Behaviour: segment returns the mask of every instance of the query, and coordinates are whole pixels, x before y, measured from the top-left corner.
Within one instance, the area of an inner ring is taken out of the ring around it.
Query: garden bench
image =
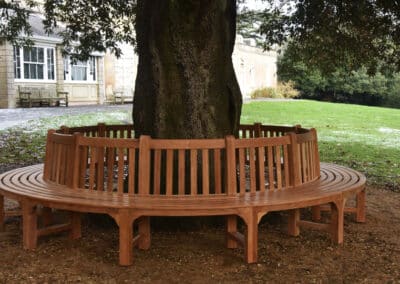
[[[353,196],[357,197],[357,206],[348,210],[355,213],[358,221],[365,221],[365,204],[364,195],[365,177],[356,171],[336,165],[319,163],[315,130],[306,131],[298,126],[287,130],[297,130],[286,135],[279,131],[268,137],[237,139],[232,136],[224,139],[201,139],[183,140],[153,139],[144,135],[137,139],[119,137],[132,136],[133,128],[125,125],[115,132],[110,131],[115,127],[102,125],[96,127],[62,128],[57,132],[49,130],[44,164],[17,169],[0,175],[0,194],[17,200],[21,203],[23,214],[23,243],[25,248],[34,249],[40,236],[67,230],[72,238],[79,238],[81,234],[79,212],[105,213],[114,218],[119,228],[119,264],[132,265],[134,245],[144,250],[150,248],[150,216],[226,216],[227,248],[243,246],[245,250],[245,260],[249,263],[257,262],[258,224],[264,214],[274,211],[289,210],[288,231],[290,235],[299,235],[299,227],[309,227],[327,231],[337,243],[343,243],[343,225],[346,200]],[[69,222],[65,224],[51,225],[38,228],[36,208],[40,206],[71,211]],[[331,207],[330,224],[322,223],[318,221],[319,205],[327,204]],[[314,207],[314,221],[300,220],[299,208]],[[237,216],[244,220],[245,232],[238,231]],[[254,137],[268,134],[254,130]],[[133,225],[138,229],[134,235]],[[73,134],[77,129],[82,132]]]
[[[68,92],[64,91],[34,88],[23,88],[19,87],[18,91],[19,97],[19,106],[24,107],[31,107],[36,105],[39,106],[63,106],[68,107]]]
[[[106,103],[113,104],[123,104],[131,102],[133,102],[133,90],[131,91],[132,93],[132,95],[127,94],[123,91],[125,90],[114,90],[112,93],[107,96]]]

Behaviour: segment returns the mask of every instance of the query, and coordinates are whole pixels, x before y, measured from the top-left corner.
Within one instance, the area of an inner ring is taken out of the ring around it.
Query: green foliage
[[[19,1],[10,1],[0,0],[0,44],[5,40],[9,41],[18,46],[25,45],[32,45],[32,41],[28,38],[19,38],[20,32],[29,36],[32,35],[31,27],[28,22],[29,17],[31,13],[29,9],[25,9],[20,5]],[[26,3],[28,8],[33,8],[36,4],[32,1],[27,0]]]
[[[400,150],[399,146],[400,136],[400,110],[374,107],[368,107],[356,105],[328,103],[303,100],[293,100],[285,102],[264,101],[260,102],[251,102],[243,106],[241,123],[261,122],[265,124],[286,125],[300,124],[304,127],[315,127],[318,133],[319,143],[319,150],[322,161],[336,163],[354,168],[366,174],[369,183],[376,184],[400,191]]]
[[[283,81],[290,80],[294,82],[295,88],[299,90],[302,97],[324,100],[372,105],[381,105],[395,107],[400,107],[400,73],[395,73],[390,67],[381,63],[377,68],[377,72],[370,74],[365,66],[355,70],[351,70],[350,66],[343,66],[330,73],[322,73],[318,68],[318,66],[308,65],[302,60],[298,61],[293,54],[296,54],[296,47],[289,45],[285,53],[278,58],[278,78]]]
[[[257,89],[253,91],[250,95],[250,96],[252,99],[263,98],[279,98],[276,88],[270,87],[266,87],[258,89]]]
[[[324,73],[330,73],[342,66],[347,66],[352,70],[356,70],[365,65],[369,71],[375,72],[379,61],[383,61],[400,69],[400,32],[397,27],[400,19],[400,5],[398,1],[373,1],[369,0],[351,1],[321,0],[304,0],[286,1],[266,0],[269,4],[266,10],[261,12],[263,18],[258,30],[265,38],[264,46],[268,47],[276,45],[283,46],[290,40],[290,44],[296,47],[297,53],[292,55],[299,61],[300,59],[308,65],[316,66]]]
[[[251,99],[264,98],[293,98],[298,97],[299,93],[294,87],[294,82],[290,81],[286,82],[280,82],[276,88],[271,87],[267,87],[254,90],[250,95]]]

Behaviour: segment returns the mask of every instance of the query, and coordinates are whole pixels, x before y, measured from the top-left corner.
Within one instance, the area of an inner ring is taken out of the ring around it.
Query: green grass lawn
[[[400,110],[393,109],[329,103],[310,101],[295,101],[255,101],[243,105],[242,117],[241,122],[246,123],[260,122],[264,124],[285,125],[291,125],[300,124],[304,127],[314,127],[318,130],[321,161],[331,162],[352,167],[366,174],[370,183],[385,187],[389,189],[400,191]],[[113,123],[122,123],[130,120],[130,112],[110,109],[110,112],[100,113],[88,113],[83,115],[48,118],[30,122],[27,126],[0,131],[0,164],[15,163],[23,163],[30,164],[40,162],[43,158],[46,130],[64,125],[72,126],[83,125],[92,125],[98,122]]]
[[[243,106],[241,122],[246,123],[260,122],[264,124],[287,125],[300,124],[304,127],[313,127],[317,129],[319,140],[319,148],[322,161],[331,162],[352,167],[365,173],[371,183],[375,183],[393,189],[400,190],[400,110],[393,109],[343,104],[327,103],[311,101],[295,101],[282,102],[272,101],[263,101],[251,102]]]

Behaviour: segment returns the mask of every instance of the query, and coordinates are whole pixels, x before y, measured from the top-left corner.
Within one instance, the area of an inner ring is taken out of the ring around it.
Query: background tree
[[[296,51],[295,55],[307,65],[317,66],[323,72],[331,72],[343,66],[351,70],[355,70],[365,65],[371,74],[376,71],[378,61],[393,65],[398,71],[400,67],[400,31],[399,27],[400,13],[400,1],[374,0],[345,1],[327,0],[295,0],[291,1],[283,0],[266,0],[269,4],[266,10],[261,13],[263,20],[258,30],[265,38],[264,46],[267,48],[273,45],[278,45],[284,47],[288,40]]]

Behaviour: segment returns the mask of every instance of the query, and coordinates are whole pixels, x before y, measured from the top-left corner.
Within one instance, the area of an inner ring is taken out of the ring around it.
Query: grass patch
[[[331,162],[351,167],[365,173],[370,183],[376,184],[400,191],[400,110],[394,109],[343,104],[327,103],[311,101],[294,101],[283,102],[251,102],[243,106],[241,122],[245,123],[262,122],[263,124],[290,125],[300,124],[304,127],[314,127],[318,130],[320,152],[322,161]]]
[[[70,127],[86,125],[94,125],[100,122],[103,122],[109,124],[124,124],[132,121],[131,116],[131,112],[120,110],[114,110],[110,109],[110,111],[88,113],[79,115],[68,115],[41,119],[29,121],[23,126],[13,127],[0,131],[0,146],[1,150],[0,155],[0,164],[24,164],[28,165],[42,162],[44,157],[46,134],[48,129],[58,129],[60,126],[65,125]]]

